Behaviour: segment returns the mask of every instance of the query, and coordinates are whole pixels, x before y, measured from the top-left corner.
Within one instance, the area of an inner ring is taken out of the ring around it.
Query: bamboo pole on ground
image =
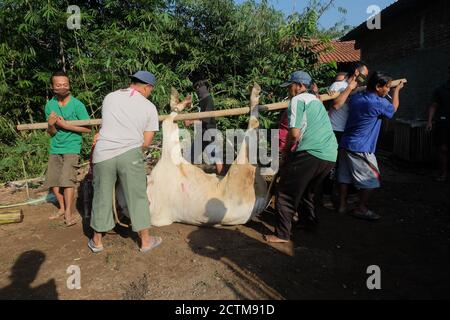
[[[21,223],[23,220],[23,213],[21,209],[0,209],[0,225],[14,223]]]
[[[250,107],[244,107],[242,108],[238,108],[205,112],[192,113],[180,114],[175,117],[175,121],[194,120],[198,120],[208,118],[218,118],[222,117],[242,115],[250,113]],[[264,105],[260,105],[258,111],[260,112],[281,110],[288,108],[288,101]],[[22,131],[27,130],[48,129],[48,123],[36,123],[34,124],[22,124],[17,126],[17,130]],[[100,125],[102,120],[100,119],[93,119],[91,120],[87,120],[67,121],[71,124],[77,126],[93,126]],[[335,95],[324,94],[319,97],[323,102],[336,99],[339,95],[339,93],[333,94]],[[406,78],[392,81],[392,87],[395,87],[399,85],[400,81],[407,82]],[[161,122],[167,119],[168,115],[162,115],[157,118]]]

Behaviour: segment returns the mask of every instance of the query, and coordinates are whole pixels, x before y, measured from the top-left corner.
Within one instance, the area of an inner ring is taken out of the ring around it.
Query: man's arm
[[[394,89],[393,98],[392,104],[393,104],[395,111],[396,113],[398,109],[400,104],[400,97],[399,99],[401,89],[404,87],[404,83],[403,82],[399,82],[401,83]]]
[[[90,133],[92,129],[84,127],[76,126],[70,124],[61,117],[59,117],[56,122],[56,125],[61,128],[65,130],[80,133]]]
[[[427,130],[431,131],[433,128],[433,120],[435,116],[437,110],[439,106],[435,101],[429,108],[428,117]]]
[[[357,88],[357,83],[355,77],[353,77],[349,79],[349,84],[347,88],[335,99],[332,105],[333,109],[337,110],[341,109],[348,99],[348,98],[353,91]]]
[[[56,127],[54,126],[56,125],[51,125],[49,124],[47,129],[47,133],[52,137],[56,135],[57,131]]]
[[[149,148],[153,140],[155,133],[156,132],[150,131],[145,131],[144,134],[144,142],[142,146],[142,150],[144,151]]]
[[[55,125],[58,119],[58,117],[56,113],[54,112],[50,112],[52,113],[48,114],[48,126],[47,131],[51,137],[55,136],[57,132],[56,126]],[[47,113],[47,110],[46,111]]]
[[[286,144],[282,154],[281,166],[284,164],[287,157],[289,153],[291,153],[292,148],[300,141],[301,137],[301,130],[297,128],[290,128],[288,134]]]

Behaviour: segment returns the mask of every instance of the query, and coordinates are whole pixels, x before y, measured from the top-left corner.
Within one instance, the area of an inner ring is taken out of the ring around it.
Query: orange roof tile
[[[361,60],[361,50],[355,49],[355,41],[337,41],[335,40],[330,43],[326,45],[317,45],[315,49],[320,53],[320,59],[319,59],[321,63],[328,63],[334,61],[343,63],[348,62],[357,62]]]

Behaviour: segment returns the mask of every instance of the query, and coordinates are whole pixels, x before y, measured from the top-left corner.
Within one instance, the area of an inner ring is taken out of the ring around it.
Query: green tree
[[[151,98],[163,113],[167,111],[170,87],[175,86],[181,92],[191,92],[194,78],[203,77],[210,81],[218,110],[248,105],[249,88],[257,81],[263,88],[262,102],[276,102],[286,95],[279,85],[290,73],[298,69],[310,71],[320,85],[334,74],[335,64],[318,64],[319,53],[314,48],[317,43],[327,42],[332,38],[318,28],[318,19],[325,8],[321,2],[314,3],[307,11],[286,18],[265,0],[258,2],[250,0],[238,5],[232,0],[89,0],[68,1],[64,0],[2,0],[0,4],[0,110],[3,121],[11,126],[20,122],[44,122],[43,107],[52,94],[49,89],[49,77],[53,71],[63,68],[69,72],[74,95],[84,102],[93,117],[99,117],[102,100],[106,94],[127,85],[129,75],[142,68],[156,73],[158,84]],[[0,165],[0,182],[21,174],[14,168],[7,169],[16,161],[10,157],[24,157],[25,161],[35,163],[29,175],[40,174],[45,167],[47,138],[44,132],[13,133],[7,129],[1,129],[0,156],[9,160]],[[68,5],[78,5],[81,10],[81,29],[68,30],[67,20],[71,14],[67,12]],[[219,119],[219,128],[241,128],[246,126],[247,116]],[[278,113],[263,114],[262,122],[265,127],[274,127],[278,119]],[[27,141],[40,141],[42,146],[39,152],[24,152]],[[13,172],[7,176],[2,172]],[[85,148],[84,158],[89,148]]]

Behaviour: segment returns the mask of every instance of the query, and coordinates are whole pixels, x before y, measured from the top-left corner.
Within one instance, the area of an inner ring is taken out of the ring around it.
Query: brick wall
[[[409,80],[406,88],[402,91],[401,108],[396,116],[409,119],[421,119],[426,117],[426,112],[430,103],[432,92],[447,79],[447,68],[450,64],[450,1],[435,0],[435,1],[421,2],[417,7],[384,21],[382,14],[381,25],[381,30],[366,30],[356,41],[356,46],[362,50],[362,60],[367,63],[371,71],[382,70],[397,78],[405,77]]]
[[[381,24],[382,30],[366,30],[356,38],[356,47],[362,49],[362,60],[368,64],[370,71],[381,70],[390,74],[395,78],[408,78],[408,83],[401,94],[401,106],[395,117],[410,120],[419,120],[427,118],[427,110],[430,104],[433,91],[448,79],[447,68],[450,64],[450,1],[423,1],[411,10],[406,10],[395,16],[384,21],[382,14]],[[395,120],[384,121],[382,134],[380,138],[380,147],[392,150],[394,136]]]

